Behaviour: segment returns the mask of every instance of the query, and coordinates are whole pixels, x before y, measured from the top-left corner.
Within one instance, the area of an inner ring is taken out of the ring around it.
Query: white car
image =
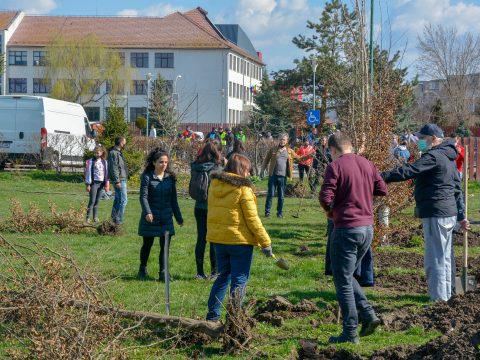
[[[8,96],[0,96],[0,163],[12,160],[45,165],[47,164],[57,168],[64,164],[80,165],[83,161],[83,156],[86,149],[92,150],[95,144],[87,116],[82,106],[78,104],[44,97],[6,95]]]

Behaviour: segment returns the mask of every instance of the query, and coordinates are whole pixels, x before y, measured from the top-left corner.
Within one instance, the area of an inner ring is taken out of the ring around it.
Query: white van
[[[51,166],[57,168],[62,164],[82,164],[85,149],[93,149],[95,143],[91,137],[92,133],[86,113],[81,105],[74,103],[52,99],[47,97],[6,95],[0,97],[0,162],[4,163],[10,160],[15,160]]]

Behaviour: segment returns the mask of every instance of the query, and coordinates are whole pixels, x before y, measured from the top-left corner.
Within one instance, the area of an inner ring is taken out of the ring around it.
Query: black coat
[[[166,175],[162,180],[158,180],[153,177],[153,171],[147,171],[142,174],[140,190],[140,201],[142,209],[142,213],[139,224],[138,234],[141,236],[158,236],[163,235],[165,231],[169,231],[170,235],[174,235],[173,215],[179,224],[183,224],[183,220],[177,199],[176,181],[174,176]],[[146,222],[145,215],[150,213],[153,215],[153,223]]]
[[[458,216],[458,220],[462,220],[463,212],[462,192],[455,161],[457,154],[455,143],[451,140],[446,140],[441,144],[434,147],[422,155],[420,159],[410,164],[406,164],[390,171],[383,172],[382,176],[387,183],[415,179],[415,193],[414,191],[418,217],[422,218],[435,217],[443,217]]]

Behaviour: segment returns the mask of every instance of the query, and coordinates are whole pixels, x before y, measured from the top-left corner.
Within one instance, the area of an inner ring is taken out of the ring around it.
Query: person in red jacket
[[[304,175],[306,173],[311,188],[313,188],[312,179],[313,175],[313,171],[311,171],[311,167],[313,162],[313,158],[309,158],[299,162],[298,165],[299,174],[300,182],[303,183]],[[301,157],[308,156],[315,152],[314,148],[309,142],[307,138],[302,138],[302,144],[296,153]]]
[[[363,157],[352,152],[352,143],[350,139],[345,133],[337,132],[328,138],[328,146],[333,160],[326,169],[324,182],[319,195],[320,204],[334,223],[334,228],[330,244],[330,258],[337,298],[341,309],[343,321],[343,331],[340,336],[333,336],[329,339],[329,343],[359,342],[357,331],[359,315],[363,321],[360,336],[370,336],[380,324],[380,320],[376,315],[357,280],[352,276],[370,247],[373,237],[373,196],[385,196],[388,192],[387,187],[374,165]]]
[[[455,145],[458,155],[455,161],[456,162],[456,166],[458,170],[460,175],[460,179],[462,179],[463,175],[463,166],[465,159],[465,150],[463,146],[461,144],[461,137],[455,134],[452,136],[455,140]]]

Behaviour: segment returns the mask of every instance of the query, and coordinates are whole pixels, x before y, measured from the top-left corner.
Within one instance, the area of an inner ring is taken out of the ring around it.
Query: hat
[[[226,128],[227,133],[228,132],[232,130],[230,128]]]
[[[438,138],[443,138],[444,136],[442,129],[435,124],[430,123],[425,125],[419,130],[421,131],[416,132],[414,135],[418,137],[427,136],[434,136]]]

